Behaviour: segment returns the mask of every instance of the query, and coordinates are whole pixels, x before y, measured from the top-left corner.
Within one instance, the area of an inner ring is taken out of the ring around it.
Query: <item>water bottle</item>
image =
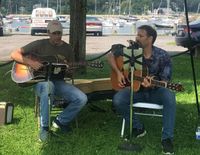
[[[196,139],[199,140],[200,140],[200,126],[198,126],[196,132]]]

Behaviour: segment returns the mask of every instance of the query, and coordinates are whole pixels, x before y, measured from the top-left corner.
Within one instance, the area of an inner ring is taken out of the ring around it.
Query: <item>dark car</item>
[[[198,44],[200,44],[200,19],[194,21],[189,23],[190,27],[190,31],[189,31],[188,30],[187,25],[185,24],[180,24],[177,26],[176,37],[175,36],[176,45],[185,47],[189,47],[191,46],[192,47]],[[191,45],[190,45],[190,41],[188,36],[188,32],[191,32],[190,33],[191,37]]]
[[[95,35],[96,37],[97,35],[101,36],[103,35],[102,30],[103,32],[103,27],[102,23],[97,17],[91,16],[87,16],[86,19],[86,33],[91,33]]]
[[[3,19],[1,15],[0,16],[0,36],[3,36]]]

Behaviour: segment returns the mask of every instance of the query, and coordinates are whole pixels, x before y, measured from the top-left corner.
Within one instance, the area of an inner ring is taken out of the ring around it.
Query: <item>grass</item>
[[[112,101],[99,101],[92,103],[107,111],[103,112],[92,111],[89,104],[81,111],[78,117],[79,124],[79,128],[76,129],[75,122],[72,122],[73,133],[67,134],[56,133],[57,136],[51,136],[49,143],[40,143],[38,140],[38,135],[37,118],[34,117],[34,87],[30,87],[22,88],[13,82],[12,82],[9,74],[5,75],[5,73],[11,69],[11,65],[0,68],[0,101],[10,101],[15,105],[14,114],[14,119],[12,123],[8,125],[0,126],[0,155],[14,155],[12,154],[21,155],[40,155],[38,154],[47,155],[115,155],[134,154],[132,153],[119,151],[117,148],[119,144],[124,143],[120,137],[121,119],[111,109]],[[184,92],[176,93],[177,103],[176,124],[174,142],[176,155],[196,155],[200,153],[200,141],[195,139],[195,130],[197,125],[199,125],[196,104],[190,58],[188,55],[184,55],[173,58],[173,64],[174,68],[173,75],[173,82],[181,82],[185,88]],[[150,117],[141,117],[141,119],[145,125],[148,133],[145,137],[134,141],[142,146],[143,148],[142,152],[138,153],[144,155],[154,155],[161,154],[161,150],[160,139],[161,135],[162,121],[160,118]],[[105,59],[103,60],[105,64],[104,68],[99,70],[88,68],[87,74],[76,76],[80,78],[101,78],[109,76],[110,69]],[[198,90],[200,89],[200,74],[199,76],[200,60],[195,59],[196,74]]]

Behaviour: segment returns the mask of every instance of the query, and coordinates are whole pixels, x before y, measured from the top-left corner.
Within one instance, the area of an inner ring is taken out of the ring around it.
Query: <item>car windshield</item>
[[[200,24],[200,19],[198,19],[194,21],[189,24],[195,25],[193,24]]]
[[[91,21],[99,21],[98,18],[94,17],[86,17],[86,20]]]
[[[3,19],[1,15],[0,18],[0,26],[3,26]]]

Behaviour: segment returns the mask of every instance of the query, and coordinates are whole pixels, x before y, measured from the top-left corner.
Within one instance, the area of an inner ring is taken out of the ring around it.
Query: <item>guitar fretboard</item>
[[[173,90],[177,90],[176,85],[178,88],[178,85],[173,84],[162,81],[155,80],[151,80],[151,84],[158,87],[162,87],[169,88]],[[144,77],[134,76],[134,80],[141,81],[141,83],[144,79]]]
[[[167,82],[161,81],[163,82],[155,80],[151,80],[151,84],[159,87],[167,87]],[[134,76],[134,79],[138,81],[143,81],[144,79],[144,77]]]

